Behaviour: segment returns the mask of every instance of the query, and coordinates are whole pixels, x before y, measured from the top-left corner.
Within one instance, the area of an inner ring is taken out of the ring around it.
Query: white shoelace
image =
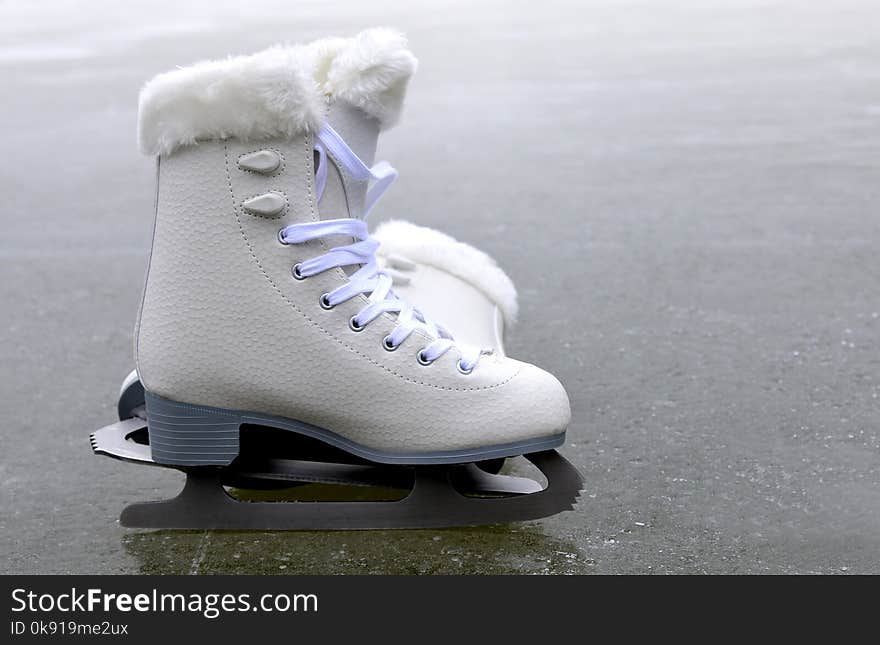
[[[324,237],[343,236],[354,238],[354,243],[332,248],[325,254],[304,261],[293,267],[294,278],[303,279],[333,268],[355,265],[362,265],[349,279],[346,284],[321,296],[321,305],[329,309],[360,294],[368,295],[368,304],[352,317],[349,323],[351,329],[357,333],[383,313],[397,313],[396,326],[382,341],[388,351],[396,350],[416,329],[421,329],[435,339],[417,353],[420,364],[428,365],[456,346],[462,352],[457,369],[468,375],[476,366],[482,354],[480,349],[457,345],[450,334],[392,291],[393,278],[378,266],[375,253],[380,244],[370,237],[365,219],[376,203],[397,177],[397,172],[388,162],[380,161],[371,168],[365,165],[328,124],[317,136],[315,148],[319,155],[316,177],[316,191],[319,201],[326,183],[326,156],[328,151],[357,181],[374,181],[366,195],[363,219],[345,218],[289,225],[279,232],[279,241],[285,244],[299,244]]]

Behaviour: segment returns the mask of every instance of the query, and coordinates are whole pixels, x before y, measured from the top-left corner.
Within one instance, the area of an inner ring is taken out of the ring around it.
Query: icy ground
[[[793,0],[626,2],[439,2],[429,11],[418,2],[163,2],[146,9],[127,2],[48,2],[0,3],[0,214],[0,572],[554,573],[631,572],[880,572],[880,66],[880,6],[870,0],[827,3]],[[150,75],[197,59],[253,51],[279,40],[348,34],[378,23],[406,29],[421,63],[402,125],[383,138],[379,153],[400,168],[401,179],[381,205],[376,220],[396,216],[433,226],[487,249],[510,273],[521,292],[522,321],[509,340],[510,353],[553,370],[569,388],[575,414],[565,453],[584,471],[589,489],[575,511],[539,523],[475,530],[338,534],[153,533],[124,530],[115,521],[124,504],[175,493],[179,476],[91,456],[88,432],[113,420],[116,389],[132,364],[132,328],[148,252],[154,177],[153,161],[139,156],[134,144],[137,89]]]

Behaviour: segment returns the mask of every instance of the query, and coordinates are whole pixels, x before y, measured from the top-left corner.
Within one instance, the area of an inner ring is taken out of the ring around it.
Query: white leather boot
[[[202,63],[155,77],[141,92],[139,134],[142,150],[159,155],[156,227],[136,342],[137,369],[145,387],[150,441],[155,462],[180,465],[226,465],[239,455],[239,426],[250,422],[307,434],[369,460],[388,463],[460,463],[528,453],[560,446],[570,415],[566,392],[553,376],[528,364],[455,343],[450,334],[390,292],[391,279],[377,268],[374,241],[369,238],[363,218],[395,174],[388,164],[372,165],[378,131],[395,123],[415,61],[399,34],[373,29],[353,39],[331,39],[297,47],[274,48],[252,56]]]

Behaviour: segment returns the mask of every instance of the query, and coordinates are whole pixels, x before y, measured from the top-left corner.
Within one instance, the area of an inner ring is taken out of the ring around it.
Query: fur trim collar
[[[201,62],[156,76],[142,88],[139,99],[138,143],[144,154],[168,154],[179,146],[192,144],[199,140],[234,137],[243,140],[293,136],[305,132],[315,132],[322,126],[329,101],[340,99],[353,104],[378,120],[383,128],[392,127],[399,118],[408,81],[417,68],[417,60],[409,50],[403,34],[385,28],[376,28],[362,32],[353,38],[327,38],[303,45],[276,46],[255,54]]]
[[[391,220],[382,223],[372,235],[380,244],[379,253],[383,255],[399,255],[417,263],[430,265],[456,276],[480,290],[499,307],[508,327],[515,322],[518,312],[517,291],[512,281],[489,255],[440,231],[399,220]]]

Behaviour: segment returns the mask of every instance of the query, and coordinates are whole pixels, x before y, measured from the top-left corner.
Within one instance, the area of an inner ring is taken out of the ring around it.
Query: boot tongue
[[[368,166],[374,165],[379,131],[379,121],[345,101],[336,100],[330,106],[326,122],[338,133],[353,152]],[[368,181],[359,181],[349,175],[340,164],[328,154],[329,164],[325,189],[319,207],[320,219],[333,219],[343,217],[363,218]]]

